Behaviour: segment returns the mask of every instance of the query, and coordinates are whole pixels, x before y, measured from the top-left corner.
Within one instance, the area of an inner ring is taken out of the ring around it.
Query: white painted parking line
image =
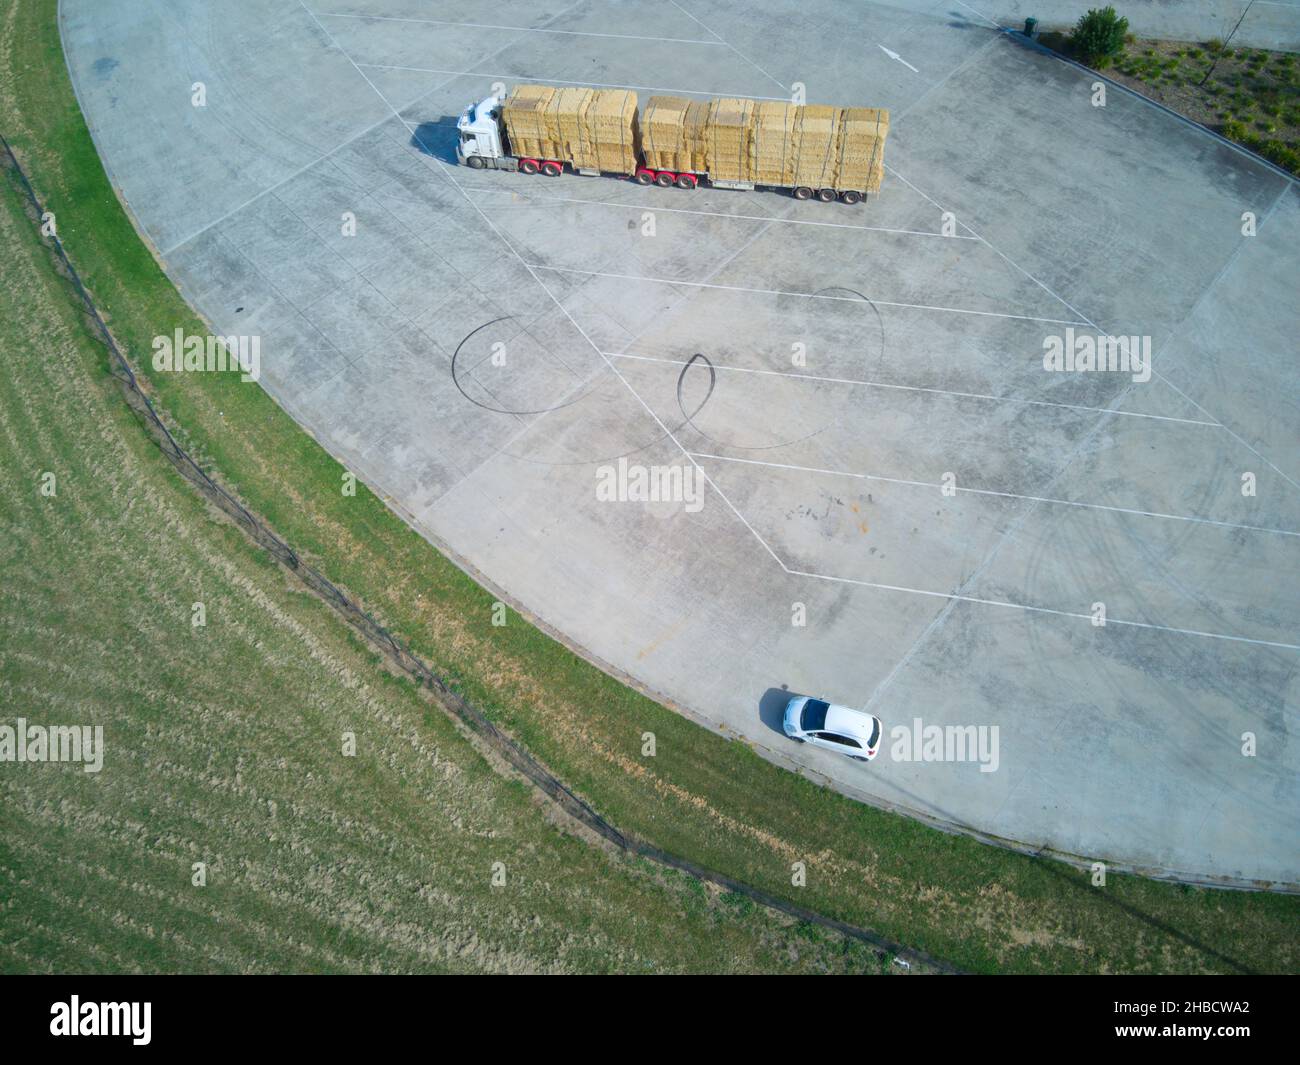
[[[538,277],[535,269],[467,193],[456,179],[452,168],[438,158],[424,145],[429,158],[441,169],[449,182],[464,198],[467,204],[477,213],[505,247],[529,272],[537,283],[570,323],[604,362],[607,367],[622,383],[660,429],[717,494],[738,519],[777,563],[784,569],[784,563],[700,465],[690,456],[690,452],[652,408],[625,379],[611,360],[603,355],[600,348],[583,329],[564,305]],[[343,49],[305,4],[305,0],[299,0],[300,5],[307,11],[330,42],[353,66],[370,87],[418,140],[418,127],[400,116],[387,99],[374,85],[347,51]]]
[[[1004,29],[1001,25],[986,15],[960,0],[956,0],[957,4],[962,7],[983,19],[995,28]]]
[[[417,17],[404,17],[322,12],[321,17],[386,22],[425,24],[441,26],[574,36],[702,45],[714,47],[725,46],[722,41],[696,39],[556,29],[543,26],[535,27],[454,21]]]
[[[994,402],[1050,407],[1216,428],[1222,427],[1216,422],[1117,410],[1106,408],[967,392],[921,386],[913,386],[848,378],[842,378],[756,368],[722,365],[710,359],[710,364],[715,370],[781,377],[800,380],[925,393]],[[687,365],[690,361],[638,355],[624,352],[605,352],[612,357],[677,365]]]
[[[1082,322],[1101,335],[1106,334],[1104,330],[1042,281],[968,226],[962,225],[966,229],[1009,265],[1054,298],[1062,305],[1082,318]],[[1221,429],[1258,458],[1293,487],[1300,488],[1300,484],[1283,471],[1266,456],[1228,426],[1216,420]],[[1184,400],[1209,418],[1214,417],[1210,411],[1180,389],[1155,367],[1153,362],[1151,375],[1176,393]],[[1219,276],[1224,274],[1244,244],[1239,244],[1212,283],[1202,291],[1196,302],[1184,317],[1184,322],[1214,288]],[[1259,221],[1258,226],[1262,227],[1282,200],[1290,191],[1290,186],[1283,186],[1277,196]],[[931,199],[886,164],[886,168],[920,195]]]
[[[593,271],[567,270],[528,262],[454,177],[452,168],[430,153],[429,157],[443,172],[453,187],[457,189],[503,244],[528,271],[579,333],[600,356],[607,366],[678,449],[785,573],[821,580],[944,599],[951,605],[962,602],[1072,618],[1094,622],[1092,615],[1004,601],[985,599],[956,593],[889,585],[791,569],[722,491],[694,457],[648,404],[625,379],[611,360],[573,318],[567,309],[541,281],[537,274],[539,269],[642,281],[731,290],[730,286],[652,279]],[[1205,631],[1179,628],[1151,623],[1108,618],[1107,625],[1133,627],[1235,642],[1300,651],[1300,645],[1251,638]],[[1066,321],[939,307],[920,306],[916,309],[942,310],[995,317],[1049,322],[1053,324],[1074,325],[1095,325],[1086,321]],[[335,48],[342,53],[386,105],[392,106],[347,51],[342,48],[313,14],[312,17]],[[768,290],[738,288],[733,290],[775,295],[789,295],[804,298],[839,299],[860,303],[858,298],[833,297],[807,293],[786,293]],[[418,137],[418,127],[404,119],[393,108],[393,113]],[[915,305],[875,301],[881,305],[915,307]],[[303,0],[298,0],[304,9],[310,13]],[[487,77],[492,75],[469,74],[476,77]],[[1022,268],[1016,267],[1023,273],[1032,278]],[[431,71],[439,73],[457,73],[445,71]],[[635,88],[631,86],[614,86],[625,88]]]
[[[165,258],[177,250],[238,213],[265,196],[272,193],[318,165],[362,137],[392,120],[391,114],[346,139],[274,184],[263,189],[220,217],[162,250],[161,255]],[[392,111],[406,110],[454,80],[453,76],[421,92],[399,108],[395,108],[387,98],[379,94]],[[493,59],[523,38],[513,38],[486,58]],[[581,2],[577,1],[553,17],[559,18]]]
[[[954,485],[951,490],[962,493],[1003,498],[1144,517],[1169,520],[1291,537],[1300,537],[1300,531],[1250,525],[1198,517],[1062,499],[983,489],[965,487]],[[945,486],[938,482],[930,482],[855,472],[725,456],[698,452],[691,452],[695,457],[733,463],[793,471],[865,480],[938,490],[942,490]]]
[[[555,272],[568,273],[647,283],[674,285],[753,294],[838,301],[866,305],[866,301],[856,296],[841,297],[822,294],[724,285],[675,279],[659,278],[545,265],[538,263],[527,263],[531,268]],[[954,307],[897,302],[878,299],[870,299],[876,305],[959,314],[1066,325],[1085,325],[1090,323],[1079,321],[1062,320]]]
[[[531,192],[522,193],[512,189],[490,188],[471,188],[468,192],[475,193],[520,196],[532,201],[539,205],[545,203],[565,203],[606,206],[640,211],[645,210],[738,220],[772,222],[780,224],[801,225],[945,239],[950,240],[977,240],[977,237],[962,235],[947,236],[939,232],[861,225],[820,220],[801,219],[773,216],[763,216],[697,209],[664,207],[659,205],[651,205],[568,197],[539,196]],[[530,206],[534,204],[525,203],[518,206]]]
[[[732,52],[744,62],[758,71],[788,93],[789,87],[749,57],[738,50],[688,10],[677,0],[670,0],[670,3]]]
[[[588,80],[574,81],[547,77],[544,84],[624,89],[676,95],[703,96],[737,96],[756,100],[787,101],[787,97],[758,96],[749,93],[729,92],[711,89],[703,90],[629,84],[625,83],[601,83]],[[356,64],[359,69],[377,69],[439,74],[488,80],[505,80],[530,83],[540,82],[539,77],[514,73],[486,73],[478,71],[471,71],[383,64]]]
[[[939,598],[954,603],[958,602],[1038,613],[1093,622],[1092,615],[1008,601],[989,599],[961,594],[919,589],[798,570],[786,569],[792,575],[889,591]],[[1289,650],[1300,651],[1300,645],[1277,641],[1271,641],[1228,634],[1169,626],[1153,623],[1114,618],[1107,616],[1105,627],[1116,626],[1137,628]]]

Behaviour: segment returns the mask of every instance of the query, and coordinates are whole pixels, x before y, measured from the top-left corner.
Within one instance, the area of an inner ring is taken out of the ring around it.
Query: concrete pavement
[[[1237,881],[1300,883],[1296,676],[1300,657],[1300,466],[1295,293],[1300,192],[1273,169],[1122,91],[1093,108],[1088,75],[1007,37],[954,4],[662,4],[581,0],[576,4],[367,2],[63,0],[64,43],[82,105],[110,174],[184,293],[221,331],[263,337],[264,388],[427,536],[575,645],[687,711],[859,797],[988,835],[1161,873]],[[611,179],[526,177],[449,167],[452,118],[496,82],[530,79],[700,94],[784,97],[802,81],[810,101],[889,106],[894,116],[883,195],[858,208],[798,202],[774,192],[650,190]],[[787,742],[762,707],[781,686],[872,709],[887,726],[998,727],[999,766],[880,757],[866,766]],[[1043,342],[1066,331],[1150,337],[1154,374],[1046,372]],[[599,499],[600,476],[620,462],[702,478],[702,506]],[[1242,235],[1243,211],[1257,217],[1258,236]]]

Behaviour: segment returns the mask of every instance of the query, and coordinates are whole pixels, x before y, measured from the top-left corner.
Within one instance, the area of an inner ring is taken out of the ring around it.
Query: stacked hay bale
[[[867,108],[847,108],[842,111],[838,172],[836,176],[836,186],[841,189],[849,189],[867,192],[879,192],[883,178],[883,162],[885,141],[889,130],[889,115],[887,110]]]
[[[752,145],[755,110],[755,101],[732,98],[722,98],[711,101],[707,118],[707,147],[709,175],[713,181],[753,183],[754,179]]]
[[[792,104],[764,100],[756,105],[751,148],[753,181],[765,185],[788,186],[793,185],[798,151],[796,133],[799,108]]]
[[[570,162],[576,168],[631,174],[636,168],[640,144],[636,93],[623,90],[601,90],[579,87],[558,88],[539,85],[521,85],[514,89],[503,105],[502,112],[512,153],[517,156]]]
[[[799,108],[797,128],[798,143],[796,163],[791,184],[816,189],[835,186],[841,119],[840,109],[824,105],[806,105]]]
[[[582,140],[581,150],[583,157],[592,160],[590,168],[605,172],[631,175],[636,170],[641,149],[641,138],[637,110],[637,94],[630,90],[592,90],[592,98],[581,118]]]
[[[654,96],[647,101],[642,124],[642,136],[644,165],[650,169],[680,172],[692,169],[690,147],[687,140],[688,130],[686,121],[691,102],[687,98],[672,96]]]
[[[707,124],[709,112],[709,103],[675,96],[654,96],[647,101],[641,128],[644,164],[649,169],[701,173],[707,172]]]
[[[557,89],[541,85],[519,85],[512,91],[502,108],[510,150],[514,155],[542,159],[564,159],[565,153],[554,122],[548,112]]]
[[[652,96],[646,103],[645,121],[641,125],[641,142],[645,155],[645,164],[652,170],[672,170],[676,173],[706,173],[708,169],[708,103],[704,100],[689,100],[682,96]]]
[[[548,128],[552,130],[563,151],[553,158],[570,161],[575,168],[598,169],[595,153],[591,151],[583,135],[587,113],[595,98],[596,90],[578,87],[567,87],[555,89],[546,113]]]
[[[687,110],[685,121],[685,139],[688,152],[688,165],[684,169],[697,173],[706,173],[708,169],[708,124],[710,105],[708,101],[692,101]]]

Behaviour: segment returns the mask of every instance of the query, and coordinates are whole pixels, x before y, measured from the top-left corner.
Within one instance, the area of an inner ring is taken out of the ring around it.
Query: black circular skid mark
[[[702,353],[697,352],[687,362],[679,373],[675,389],[678,408],[683,417],[683,427],[688,425],[707,438],[706,434],[693,423],[693,418],[699,414],[712,396],[717,384],[717,372],[711,361]],[[708,370],[709,377],[707,391],[695,410],[688,415],[686,411],[683,392],[686,375],[697,361],[703,361]]]
[[[793,440],[765,445],[743,445],[726,442],[711,436],[694,423],[693,419],[699,414],[712,395],[716,386],[717,372],[711,361],[702,353],[697,352],[686,364],[679,375],[676,388],[677,403],[684,420],[681,427],[689,426],[705,439],[718,446],[735,450],[760,451],[787,447],[813,438],[825,430],[820,429]],[[704,398],[694,411],[687,415],[685,408],[683,390],[685,376],[697,360],[702,360],[709,370],[709,387]]]
[[[531,410],[515,410],[491,406],[470,396],[460,383],[457,372],[457,361],[464,344],[480,331],[500,322],[513,319],[514,315],[506,315],[486,322],[472,330],[458,343],[451,359],[450,372],[454,384],[463,397],[478,407],[496,413],[519,416],[543,414],[566,408],[579,402],[589,394],[589,390],[566,402],[552,406]]]
[[[553,467],[585,466],[615,461],[644,451],[667,439],[672,438],[690,423],[690,419],[699,414],[712,395],[715,375],[710,363],[711,378],[709,392],[690,415],[686,415],[682,399],[682,382],[685,374],[696,358],[706,358],[698,353],[680,372],[677,384],[678,404],[686,420],[656,436],[644,444],[619,454],[585,460],[566,462],[552,462],[527,457],[504,451],[497,452],[520,461]]]
[[[831,286],[817,291],[814,295],[819,296],[824,296],[836,293],[847,293],[859,299],[869,305],[875,315],[879,329],[880,349],[876,359],[878,365],[883,362],[886,346],[885,329],[882,315],[874,302],[864,294],[854,289],[844,286]],[[866,365],[865,369],[869,370],[872,368]]]
[[[497,413],[516,415],[542,414],[572,406],[593,392],[590,388],[566,403],[536,411],[515,411],[491,406],[476,399],[468,394],[459,381],[456,369],[456,362],[462,347],[478,332],[501,321],[514,318],[514,315],[506,315],[482,324],[466,334],[458,344],[453,354],[450,367],[453,383],[464,398],[480,408]],[[591,465],[613,461],[639,453],[669,438],[684,427],[684,423],[656,436],[646,443],[616,455],[563,462],[554,462],[516,454],[504,449],[497,449],[495,453],[523,462],[550,467],[571,467]],[[693,414],[699,414],[702,405]]]

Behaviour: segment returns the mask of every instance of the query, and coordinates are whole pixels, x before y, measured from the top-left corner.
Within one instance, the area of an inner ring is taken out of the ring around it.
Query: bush
[[[1230,140],[1239,141],[1243,140],[1246,136],[1248,131],[1243,123],[1234,120],[1226,122],[1223,128],[1223,135]]]
[[[1100,67],[1106,65],[1122,51],[1128,30],[1128,19],[1118,16],[1113,6],[1100,9],[1092,9],[1080,18],[1071,35],[1070,42],[1075,54],[1089,64]]]
[[[1283,143],[1274,140],[1267,142],[1263,154],[1274,163],[1294,173],[1300,173],[1300,152],[1287,146]]]

